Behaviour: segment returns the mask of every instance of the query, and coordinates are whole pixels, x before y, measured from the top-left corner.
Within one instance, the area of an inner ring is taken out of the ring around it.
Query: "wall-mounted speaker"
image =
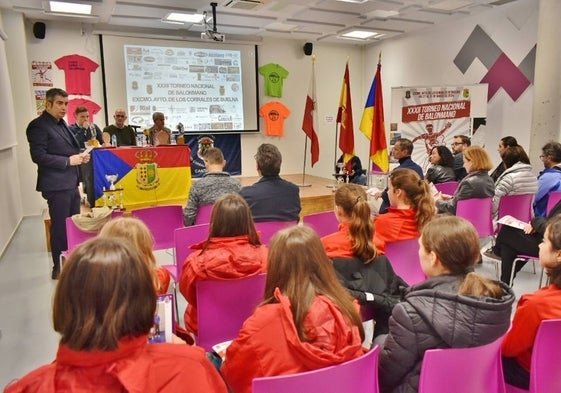
[[[45,23],[41,22],[35,22],[33,25],[33,34],[35,38],[40,39],[45,39],[46,27]]]
[[[311,55],[313,51],[313,43],[309,42],[307,42],[304,44],[303,51],[304,49],[304,54],[307,56]]]

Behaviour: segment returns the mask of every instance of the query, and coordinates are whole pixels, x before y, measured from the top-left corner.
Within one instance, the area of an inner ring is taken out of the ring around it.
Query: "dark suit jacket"
[[[250,186],[243,187],[240,191],[241,196],[246,200],[251,210],[255,222],[276,221],[298,221],[301,208],[298,186],[277,176],[264,176],[257,182]]]
[[[80,149],[78,143],[63,120],[59,122],[52,116],[45,111],[38,117],[30,122],[27,128],[26,133],[30,148],[31,157],[33,161],[38,167],[38,173],[36,190],[41,192],[48,191],[56,191],[69,190],[78,186],[78,166],[70,166],[69,156],[79,153]]]

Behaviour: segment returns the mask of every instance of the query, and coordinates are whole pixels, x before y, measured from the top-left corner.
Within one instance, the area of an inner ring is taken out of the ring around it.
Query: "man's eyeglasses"
[[[462,142],[454,142],[450,144],[452,145],[450,146],[456,146],[466,144]]]
[[[125,115],[115,115],[116,118],[124,118],[127,116]]]

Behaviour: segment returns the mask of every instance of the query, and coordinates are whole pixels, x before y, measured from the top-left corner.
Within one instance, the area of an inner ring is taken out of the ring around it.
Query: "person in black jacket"
[[[501,262],[501,281],[512,286],[511,279],[511,274],[515,260],[514,273],[512,278],[513,282],[517,274],[523,267],[527,263],[528,259],[519,259],[516,261],[518,255],[525,255],[538,257],[539,253],[538,245],[542,242],[546,227],[547,220],[561,214],[561,200],[552,209],[546,217],[535,217],[525,226],[523,230],[506,225],[502,226],[497,236],[495,245],[492,249],[492,253],[486,251],[485,255],[492,258],[500,258]]]
[[[90,158],[89,154],[80,153],[80,145],[64,120],[67,111],[68,101],[68,92],[58,88],[53,88],[46,91],[45,106],[45,111],[38,117],[30,122],[26,131],[32,161],[38,165],[36,190],[40,192],[47,201],[51,221],[50,238],[53,266],[51,278],[57,279],[60,271],[60,254],[67,249],[66,218],[80,212],[80,197],[78,189],[79,173],[78,169],[80,165],[89,162]]]

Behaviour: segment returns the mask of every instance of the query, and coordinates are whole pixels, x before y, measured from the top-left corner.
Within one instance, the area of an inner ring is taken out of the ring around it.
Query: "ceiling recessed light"
[[[168,14],[164,19],[163,17],[163,21],[168,22],[191,23],[201,23],[203,20],[204,16],[201,14],[189,14],[172,12]]]
[[[355,30],[348,32],[341,35],[343,37],[347,38],[362,39],[366,39],[371,38],[378,35],[378,33],[376,32],[360,30]]]
[[[91,15],[92,5],[88,4],[71,3],[55,1],[50,1],[49,4],[51,12],[60,13],[80,14],[85,15]]]

